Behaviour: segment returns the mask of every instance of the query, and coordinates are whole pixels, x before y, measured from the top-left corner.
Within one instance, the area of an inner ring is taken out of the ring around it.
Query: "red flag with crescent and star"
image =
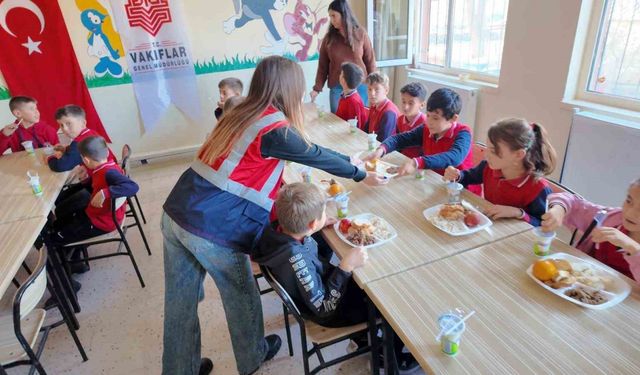
[[[79,105],[85,110],[87,117],[87,126],[101,135],[110,143],[110,140],[96,111],[78,63],[58,2],[53,0],[0,0],[0,70],[12,95],[24,95],[33,97],[37,100],[42,119],[51,125],[55,125],[54,113],[57,108],[69,104]]]

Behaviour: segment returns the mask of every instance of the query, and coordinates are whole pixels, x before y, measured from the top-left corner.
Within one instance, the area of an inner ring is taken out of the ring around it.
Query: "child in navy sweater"
[[[291,297],[305,318],[327,327],[343,327],[365,322],[368,316],[365,299],[365,294],[352,279],[352,272],[366,263],[368,256],[365,248],[352,248],[345,254],[337,267],[330,264],[329,261],[333,253],[318,232],[326,226],[335,224],[335,219],[327,220],[326,209],[326,201],[324,195],[316,185],[305,183],[295,183],[286,185],[280,189],[275,205],[279,220],[266,228],[261,237],[259,245],[252,253],[252,259],[262,265],[266,266]],[[396,354],[400,361],[400,367],[404,369],[418,367],[417,361],[409,354],[402,353],[402,342],[396,338]],[[367,336],[356,340],[358,346],[367,344]]]
[[[543,176],[551,173],[555,167],[556,157],[555,151],[548,141],[544,128],[537,123],[529,124],[525,119],[511,118],[496,122],[489,130],[486,157],[478,166],[466,171],[461,171],[451,166],[446,169],[444,179],[448,181],[458,181],[465,186],[469,184],[483,184],[484,198],[494,204],[485,211],[492,219],[515,218],[524,220],[535,226],[540,226],[542,216],[545,212],[547,196],[552,192]]]
[[[363,128],[366,133],[376,133],[378,142],[382,142],[396,133],[396,125],[399,112],[395,104],[387,97],[389,89],[389,79],[387,75],[381,72],[372,72],[367,78],[368,90],[368,94],[371,105],[368,119]]]
[[[109,151],[104,139],[99,136],[91,136],[84,139],[77,145],[84,164],[92,171],[91,177],[83,182],[89,187],[91,191],[89,204],[85,208],[61,217],[57,217],[54,226],[55,233],[52,240],[57,244],[65,244],[79,241],[116,230],[116,225],[113,221],[111,207],[111,198],[128,197],[137,193],[138,185],[127,177],[116,163],[108,158]],[[120,224],[125,217],[126,204],[123,204],[116,212],[117,219]]]
[[[341,65],[341,72],[339,81],[343,89],[337,108],[336,115],[346,121],[353,119],[357,119],[359,128],[363,129],[368,117],[368,111],[365,107],[363,102],[357,90],[358,86],[362,83],[364,74],[359,66],[353,63],[346,62]]]

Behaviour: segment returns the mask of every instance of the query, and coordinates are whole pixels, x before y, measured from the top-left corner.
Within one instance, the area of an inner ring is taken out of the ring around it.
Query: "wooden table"
[[[0,157],[0,223],[11,222],[29,218],[46,217],[53,207],[56,198],[67,180],[69,172],[56,173],[51,171],[42,160],[43,149],[37,149],[35,155],[30,155],[23,151]],[[28,183],[27,170],[38,173],[43,190],[43,195],[39,197],[34,196]]]
[[[585,309],[552,294],[535,283],[526,273],[526,268],[537,259],[532,253],[533,233],[527,232],[442,260],[367,284],[365,288],[369,296],[428,373],[447,374],[540,374],[544,373],[565,374],[640,374],[640,288],[632,281],[627,279],[633,286],[632,294],[620,304],[604,311]],[[454,358],[444,355],[435,340],[438,330],[436,320],[441,313],[456,307],[478,311],[469,321],[461,342],[460,353]],[[585,258],[587,256],[556,239],[551,249]]]
[[[0,224],[0,261],[0,297],[3,296],[11,281],[19,269],[22,263],[31,249],[38,235],[45,224],[46,220],[46,216],[41,216],[34,218]]]
[[[489,229],[470,236],[453,237],[437,229],[425,219],[422,213],[424,209],[446,202],[447,194],[441,176],[432,171],[427,171],[425,180],[418,180],[413,176],[394,178],[388,185],[372,187],[346,179],[336,178],[346,189],[351,191],[349,209],[351,215],[369,212],[381,216],[393,226],[398,233],[398,237],[391,242],[369,250],[369,263],[354,272],[355,278],[360,285],[456,254],[531,229],[529,224],[519,220],[498,220]],[[349,155],[365,150],[367,146],[366,133],[359,131],[355,134],[350,134],[348,124],[332,114],[327,114],[319,120],[313,111],[307,108],[307,121],[305,125],[311,141]],[[323,233],[331,247],[340,255],[351,247],[339,239],[332,228],[326,228]],[[298,164],[291,164],[285,171],[285,182],[301,181]],[[463,198],[482,209],[490,203],[467,191],[463,191]],[[396,151],[382,158],[399,166],[409,159]],[[319,180],[333,178],[328,173],[314,169],[312,173],[313,182],[321,184]],[[329,204],[328,215],[336,216],[335,205]]]

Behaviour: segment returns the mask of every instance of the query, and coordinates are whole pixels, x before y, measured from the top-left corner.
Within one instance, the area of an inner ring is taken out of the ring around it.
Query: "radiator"
[[[584,111],[574,113],[561,176],[561,183],[593,202],[609,206],[619,207],[624,200],[629,183],[633,180],[640,177],[640,124]]]
[[[427,88],[427,95],[429,95],[436,90],[445,87],[453,90],[460,96],[462,104],[462,110],[460,114],[459,122],[469,125],[473,129],[475,128],[476,116],[477,100],[479,92],[477,88],[466,85],[463,83],[454,83],[441,80],[409,71],[405,82],[398,82],[401,84],[397,87],[397,91],[408,82],[420,82]]]

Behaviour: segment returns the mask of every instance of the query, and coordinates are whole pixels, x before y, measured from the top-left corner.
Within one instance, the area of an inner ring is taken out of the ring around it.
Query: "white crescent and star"
[[[0,27],[6,32],[12,36],[18,38],[7,25],[7,18],[8,14],[12,9],[19,8],[23,8],[29,10],[37,17],[40,24],[40,35],[43,31],[45,26],[45,20],[44,15],[38,6],[30,0],[5,0],[0,2]],[[29,56],[34,52],[43,53],[38,46],[43,42],[39,41],[35,41],[28,35],[27,42],[20,44],[28,49]]]

